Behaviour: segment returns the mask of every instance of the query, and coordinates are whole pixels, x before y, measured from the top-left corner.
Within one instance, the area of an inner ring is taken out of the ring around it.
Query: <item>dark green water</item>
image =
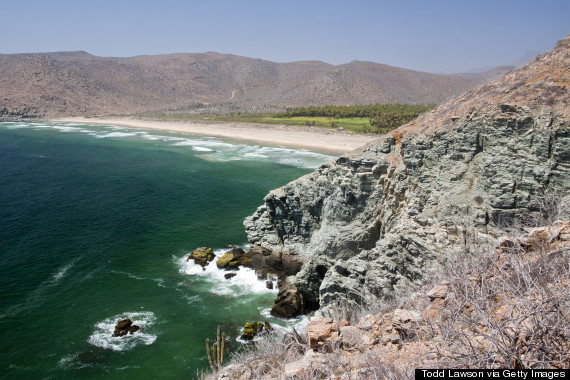
[[[100,126],[45,124],[0,123],[0,340],[2,347],[0,378],[138,378],[195,378],[196,370],[207,367],[204,339],[214,336],[218,324],[229,334],[229,351],[240,349],[236,338],[245,321],[266,320],[275,292],[266,289],[251,271],[243,270],[231,280],[224,280],[223,273],[210,266],[205,272],[185,259],[191,250],[202,245],[223,251],[225,245],[245,245],[246,238],[242,224],[244,217],[253,213],[268,191],[302,175],[332,157],[308,151],[250,145],[222,139]],[[141,333],[123,338],[110,338],[116,321],[129,316],[145,330]]]

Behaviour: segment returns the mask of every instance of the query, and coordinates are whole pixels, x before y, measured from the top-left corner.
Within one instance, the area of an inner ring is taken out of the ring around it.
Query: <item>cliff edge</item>
[[[244,221],[255,264],[258,269],[277,272],[281,275],[280,292],[272,314],[288,317],[318,309],[325,316],[337,302],[348,302],[360,306],[369,305],[401,289],[418,287],[423,278],[449,258],[475,251],[481,241],[489,241],[543,215],[545,194],[558,194],[566,204],[570,201],[570,125],[569,120],[570,34],[550,52],[503,78],[468,92],[369,144],[321,166],[318,170],[269,193],[255,213]]]

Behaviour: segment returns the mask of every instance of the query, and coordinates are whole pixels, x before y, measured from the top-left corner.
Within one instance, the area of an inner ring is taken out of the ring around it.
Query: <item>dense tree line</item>
[[[338,106],[333,105],[319,106],[302,106],[290,107],[283,113],[279,113],[276,117],[329,117],[334,118],[365,117],[370,118],[382,114],[407,115],[418,115],[433,108],[433,105],[390,104],[376,104],[372,105],[360,105]]]
[[[384,133],[400,126],[416,118],[418,115],[434,108],[433,105],[388,104],[387,104],[376,104],[372,105],[361,105],[339,106],[330,105],[324,106],[300,106],[287,108],[285,112],[277,114],[277,117],[328,117],[336,119],[350,118],[355,117],[369,119],[370,125],[363,127],[363,132],[368,132],[373,131],[377,133]]]

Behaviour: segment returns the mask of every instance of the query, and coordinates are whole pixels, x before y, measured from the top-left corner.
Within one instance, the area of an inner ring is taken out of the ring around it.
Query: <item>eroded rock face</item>
[[[271,310],[271,315],[282,318],[292,318],[301,314],[305,314],[313,309],[306,306],[304,298],[293,283],[289,282],[285,279],[279,279],[278,284],[279,292],[275,300],[275,303]]]
[[[330,318],[318,318],[310,321],[307,328],[307,338],[310,348],[315,351],[322,350],[326,344],[332,344],[339,338],[339,329],[348,325],[348,321],[344,321],[336,323]]]
[[[563,201],[570,202],[570,117],[568,89],[570,85],[570,39],[567,38],[551,53],[503,79],[467,93],[368,145],[321,166],[318,170],[269,193],[260,207],[244,223],[251,247],[267,257],[278,257],[281,262],[294,258],[303,265],[288,281],[303,297],[303,303],[320,305],[322,315],[331,312],[331,305],[341,299],[347,298],[355,305],[372,303],[401,288],[417,286],[424,275],[451,256],[469,252],[526,221],[540,216],[544,195],[555,190],[562,193]]]
[[[278,248],[274,249],[265,249],[260,246],[252,246],[247,253],[251,259],[251,266],[256,269],[260,276],[261,277],[265,277],[269,274],[277,275],[277,277],[286,277],[298,273],[303,264],[303,259],[294,252],[284,251]]]

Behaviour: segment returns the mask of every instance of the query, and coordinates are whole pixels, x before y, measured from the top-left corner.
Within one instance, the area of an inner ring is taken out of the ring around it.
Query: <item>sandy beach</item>
[[[201,123],[197,121],[159,121],[128,118],[90,118],[75,117],[49,120],[55,122],[112,125],[137,128],[162,130],[207,136],[224,137],[243,140],[271,145],[301,148],[338,153],[348,152],[374,140],[378,135],[360,135],[349,132],[311,127],[301,127],[278,125],[269,125],[249,123]]]

